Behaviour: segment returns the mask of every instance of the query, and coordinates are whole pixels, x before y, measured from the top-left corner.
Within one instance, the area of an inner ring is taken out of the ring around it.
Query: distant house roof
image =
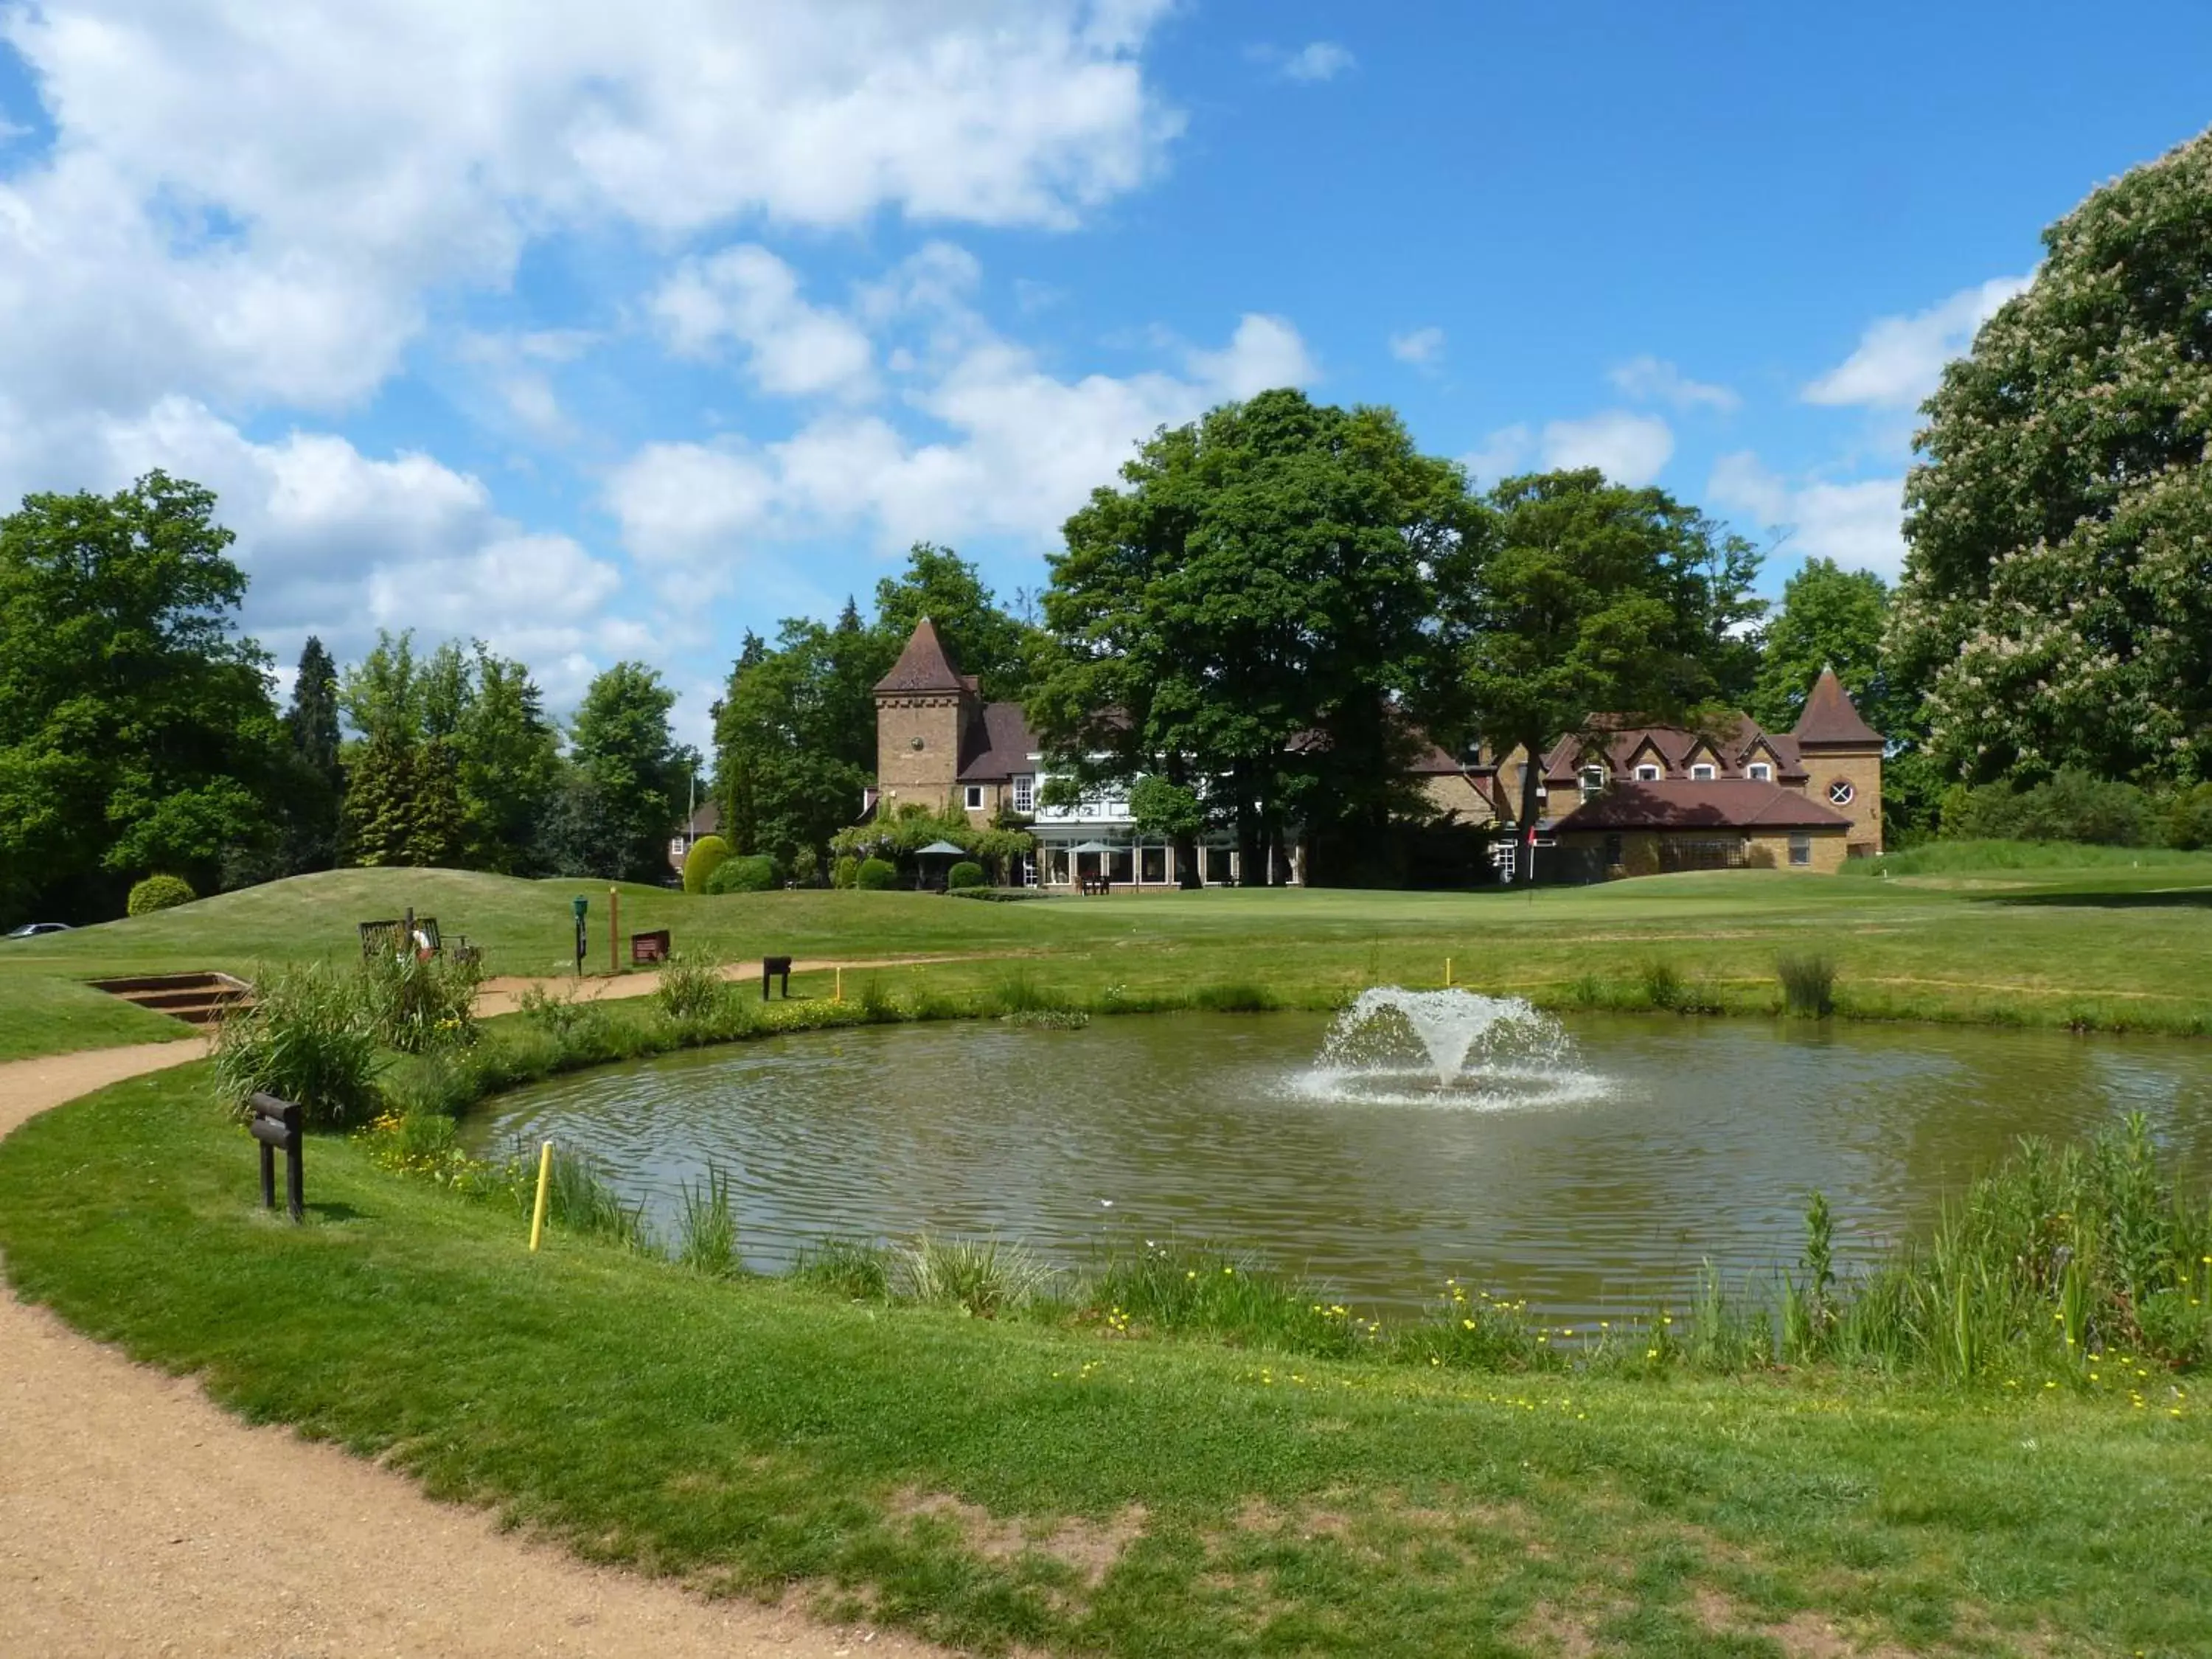
[[[1850,819],[1776,782],[1734,777],[1711,780],[1620,781],[1556,819],[1559,831],[1597,830],[1733,830],[1766,829],[1847,830]]]
[[[890,671],[872,687],[877,695],[975,691],[975,681],[956,671],[932,619],[922,617]]]
[[[1003,781],[1017,775],[1035,771],[1036,764],[1031,757],[1040,752],[1039,741],[1028,726],[1021,705],[1006,701],[982,704],[963,732],[957,781],[963,782]]]
[[[1832,668],[1824,668],[1811,692],[1792,732],[1800,744],[1815,747],[1881,745],[1886,740],[1865,722]]]
[[[1736,712],[1710,732],[1674,726],[1614,726],[1602,731],[1602,743],[1592,744],[1572,736],[1558,741],[1545,757],[1544,776],[1547,787],[1573,787],[1586,755],[1602,752],[1608,770],[1618,778],[1631,775],[1637,764],[1659,764],[1663,780],[1686,779],[1700,750],[1710,753],[1717,780],[1747,777],[1746,767],[1770,757],[1778,781],[1803,781],[1808,776],[1794,736],[1768,732],[1747,716]],[[1604,717],[1595,717],[1595,723],[1605,728]]]

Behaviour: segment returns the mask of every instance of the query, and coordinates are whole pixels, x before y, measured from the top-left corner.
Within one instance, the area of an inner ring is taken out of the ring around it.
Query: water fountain
[[[1315,1066],[1300,1077],[1300,1092],[1312,1097],[1355,1102],[1484,1107],[1559,1103],[1601,1092],[1602,1080],[1580,1068],[1571,1041],[1559,1022],[1520,998],[1489,996],[1457,989],[1426,991],[1380,986],[1367,990],[1334,1021]]]

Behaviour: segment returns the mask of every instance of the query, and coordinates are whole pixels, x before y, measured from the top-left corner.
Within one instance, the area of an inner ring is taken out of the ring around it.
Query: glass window
[[[1024,814],[1031,813],[1034,810],[1035,791],[1035,777],[1030,775],[1017,776],[1012,781],[1012,799],[1014,810]]]
[[[1167,849],[1160,846],[1147,846],[1142,848],[1139,866],[1139,881],[1147,884],[1164,884],[1167,879]]]
[[[1715,767],[1711,763],[1702,763],[1692,765],[1690,776],[1695,781],[1711,781],[1716,777]]]
[[[1764,762],[1750,763],[1747,769],[1747,776],[1755,781],[1771,781],[1772,770],[1771,764]]]
[[[1655,781],[1659,780],[1662,775],[1660,767],[1652,763],[1642,763],[1636,768],[1635,775],[1638,780],[1643,781]]]
[[[1108,855],[1106,874],[1110,880],[1118,884],[1129,884],[1133,879],[1133,853],[1128,848],[1117,848]]]
[[[1812,839],[1809,835],[1792,835],[1789,841],[1789,863],[1794,866],[1809,866],[1812,856]]]
[[[1606,775],[1603,766],[1591,765],[1583,767],[1581,770],[1581,787],[1586,796],[1599,793],[1605,788]]]
[[[1840,807],[1850,805],[1855,798],[1855,787],[1848,779],[1838,778],[1832,781],[1827,787],[1828,799],[1834,805]]]
[[[971,785],[966,787],[965,805],[969,810],[981,810],[984,805],[984,790],[981,786]]]
[[[1206,882],[1209,884],[1226,884],[1232,879],[1232,849],[1221,847],[1208,847],[1204,853],[1204,871]]]

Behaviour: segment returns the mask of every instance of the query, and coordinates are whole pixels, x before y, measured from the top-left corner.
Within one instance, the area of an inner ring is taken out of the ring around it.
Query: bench
[[[1079,879],[1079,888],[1083,896],[1110,896],[1112,884],[1109,878],[1103,877],[1088,877]]]
[[[438,924],[434,917],[410,915],[404,920],[381,920],[357,924],[363,958],[369,961],[380,954],[402,957],[411,951],[422,958],[441,954],[442,944]]]

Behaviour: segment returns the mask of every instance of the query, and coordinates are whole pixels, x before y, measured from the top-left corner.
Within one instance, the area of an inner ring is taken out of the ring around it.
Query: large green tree
[[[1103,488],[1068,521],[1042,608],[1057,650],[1029,706],[1055,751],[1088,779],[1157,774],[1194,792],[1237,837],[1245,869],[1263,879],[1278,866],[1283,831],[1295,819],[1347,846],[1412,801],[1406,769],[1415,722],[1433,718],[1450,685],[1436,601],[1439,584],[1465,556],[1475,514],[1455,466],[1420,454],[1392,411],[1316,405],[1297,391],[1277,390],[1216,409],[1195,424],[1158,433],[1122,471],[1122,488]]]
[[[608,835],[601,866],[589,873],[638,881],[661,883],[669,873],[668,839],[684,811],[687,783],[696,757],[674,742],[668,720],[676,696],[663,684],[658,672],[640,662],[617,663],[593,678],[570,726],[571,758],[597,791]]]
[[[2044,233],[2045,259],[2031,285],[1983,325],[1969,356],[1949,365],[1930,403],[1905,495],[1908,555],[1892,628],[1893,653],[1905,683],[1926,688],[1931,748],[1956,775],[2033,781],[2067,768],[2147,781],[2212,777],[2212,132],[2100,189]]]
[[[799,619],[786,622],[773,651],[751,640],[734,667],[727,691],[715,708],[716,776],[726,837],[738,854],[769,854],[788,869],[803,871],[826,854],[831,837],[859,816],[864,788],[874,772],[875,748],[872,684],[889,667],[880,639],[862,629],[850,606],[836,628]]]
[[[468,687],[452,737],[465,860],[470,867],[514,874],[536,873],[528,854],[537,830],[560,787],[563,767],[558,731],[544,712],[542,695],[525,664],[492,653],[480,640],[473,647]]]
[[[227,848],[269,841],[285,741],[270,691],[266,656],[234,629],[246,578],[225,554],[234,537],[216,521],[212,492],[155,471],[113,495],[33,495],[0,522],[0,916],[40,912],[93,920],[119,913],[121,891],[132,877],[164,869],[211,887]]]
[[[1628,489],[1586,469],[1505,479],[1489,497],[1495,516],[1476,555],[1465,605],[1469,626],[1463,682],[1481,731],[1502,755],[1519,745],[1534,763],[1551,740],[1567,734],[1595,735],[1593,716],[1623,715],[1656,720],[1706,720],[1740,694],[1744,677],[1741,633],[1762,608],[1748,593],[1759,557],[1751,545],[1656,488]],[[1534,836],[1540,766],[1525,766],[1515,817],[1525,840]]]
[[[1763,632],[1759,670],[1747,711],[1769,730],[1785,731],[1795,724],[1813,684],[1823,669],[1832,667],[1868,722],[1886,734],[1904,735],[1910,710],[1897,708],[1891,694],[1882,647],[1890,609],[1887,586],[1873,572],[1844,569],[1831,559],[1810,558],[1785,583],[1781,606]]]
[[[1039,631],[1024,624],[1003,608],[975,566],[951,550],[921,541],[910,547],[906,569],[898,577],[879,580],[875,594],[875,629],[890,653],[884,664],[886,670],[921,618],[929,617],[961,672],[978,677],[982,696],[995,700],[1019,699],[1029,685],[1043,640]]]

